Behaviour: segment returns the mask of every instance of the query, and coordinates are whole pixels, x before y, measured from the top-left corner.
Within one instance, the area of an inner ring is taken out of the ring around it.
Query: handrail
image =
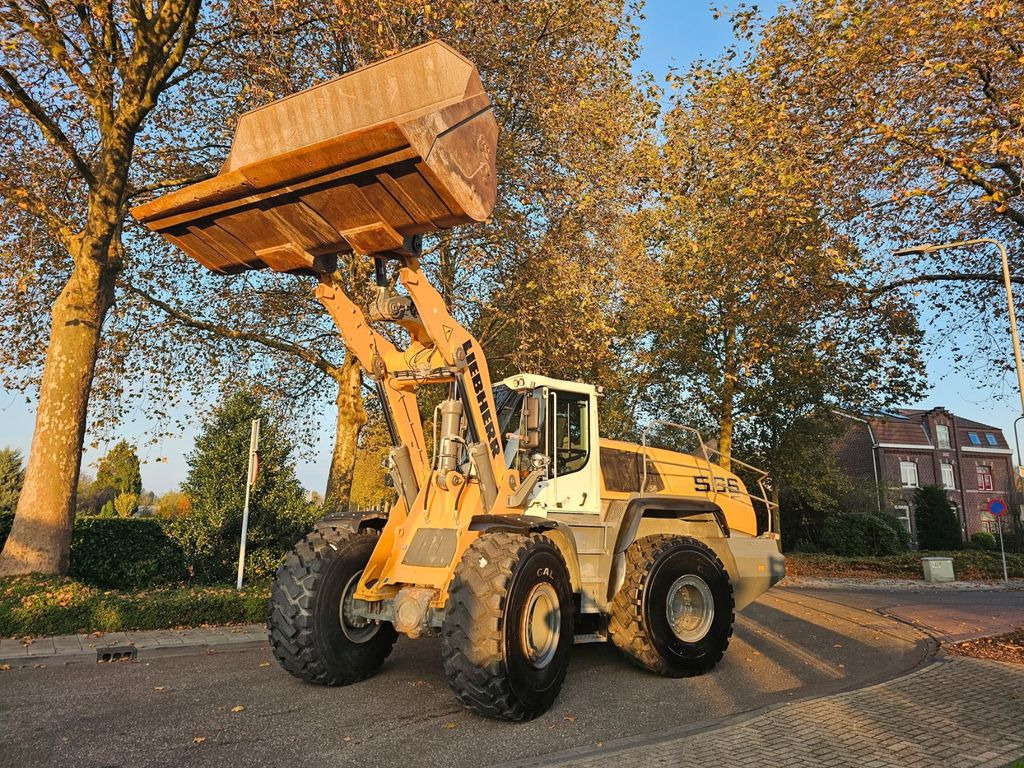
[[[714,480],[714,472],[712,468],[711,455],[723,456],[722,452],[714,448],[709,449],[703,439],[701,434],[697,429],[684,425],[660,419],[652,419],[642,433],[643,461],[642,481],[640,488],[641,495],[646,493],[648,469],[647,465],[648,433],[657,425],[678,429],[695,435],[706,463]],[[762,496],[751,494],[744,483],[745,493],[748,499],[759,501],[765,505],[767,513],[767,526],[766,533],[773,534],[773,521],[779,507],[778,503],[769,500],[766,482],[770,485],[771,481],[769,474],[764,470],[730,456],[729,461],[754,472],[758,476],[756,481]],[[713,498],[716,498],[719,492],[716,483],[711,483]]]

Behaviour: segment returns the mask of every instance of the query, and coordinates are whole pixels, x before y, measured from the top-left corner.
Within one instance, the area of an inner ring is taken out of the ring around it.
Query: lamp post
[[[1012,287],[1006,250],[1000,242],[991,238],[979,238],[967,240],[937,244],[924,244],[894,251],[896,255],[905,255],[917,253],[931,253],[941,250],[985,244],[993,245],[1000,251],[1002,275],[1006,293],[1012,343],[1015,357],[1015,366],[1018,384],[1018,391],[1021,402],[1021,413],[1024,414],[1024,363],[1022,359],[1020,340],[1017,325]]]
[[[894,251],[897,256],[918,253],[931,253],[941,250],[987,244],[996,246],[1000,254],[1002,274],[1006,294],[1011,336],[1015,359],[1015,367],[1018,384],[1018,391],[1021,402],[1021,416],[1014,424],[1015,440],[1017,444],[1017,460],[1021,461],[1019,443],[1016,439],[1017,422],[1024,418],[1024,363],[1022,359],[1020,340],[1017,326],[1014,300],[1007,254],[1004,246],[999,241],[992,238],[978,238],[937,244],[924,244]],[[1003,560],[1004,580],[1008,580],[1002,536],[1002,521],[1000,516],[999,522],[1000,546]]]

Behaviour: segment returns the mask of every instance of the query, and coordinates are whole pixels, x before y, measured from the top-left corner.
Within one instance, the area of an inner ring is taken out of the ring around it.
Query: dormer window
[[[981,446],[981,441],[977,432],[968,432],[968,437],[971,444]]]
[[[997,446],[998,443],[993,433],[986,433],[986,440],[990,446]]]

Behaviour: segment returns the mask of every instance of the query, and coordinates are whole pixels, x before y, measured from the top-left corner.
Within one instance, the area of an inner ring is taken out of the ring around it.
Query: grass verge
[[[849,557],[823,554],[787,553],[787,575],[794,577],[861,578],[922,579],[921,557],[930,556],[952,557],[955,576],[959,580],[988,580],[1003,579],[1002,562],[998,552],[966,550],[950,552],[910,552],[897,555],[872,557]],[[1009,578],[1024,578],[1024,555],[1007,553],[1006,558]]]
[[[1024,664],[1024,627],[1009,633],[1002,635],[966,641],[945,646],[946,651],[954,654],[979,658],[1020,664]]]
[[[184,586],[153,588],[132,592],[105,590],[62,577],[24,576],[0,580],[0,637],[44,636],[79,633],[172,628],[212,625],[259,623],[264,621],[269,584],[252,585],[239,592],[227,586]]]

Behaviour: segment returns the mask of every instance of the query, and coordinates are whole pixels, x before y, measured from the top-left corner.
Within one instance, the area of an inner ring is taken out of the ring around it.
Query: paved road
[[[922,590],[893,592],[873,591],[799,589],[792,592],[857,608],[876,611],[923,628],[944,641],[954,642],[980,636],[1005,633],[1024,626],[1024,591],[1019,590],[995,592],[949,591]]]
[[[477,766],[504,763],[740,713],[775,703],[859,687],[892,677],[918,665],[927,655],[927,642],[903,624],[798,591],[776,589],[740,615],[735,636],[724,661],[710,675],[688,680],[667,680],[635,669],[607,645],[577,646],[566,684],[554,709],[531,724],[509,724],[482,719],[461,709],[445,684],[437,640],[401,640],[379,676],[355,686],[331,690],[303,684],[281,671],[266,650],[99,665],[84,664],[0,672],[0,766],[64,765],[85,768],[120,766],[325,766]]]

